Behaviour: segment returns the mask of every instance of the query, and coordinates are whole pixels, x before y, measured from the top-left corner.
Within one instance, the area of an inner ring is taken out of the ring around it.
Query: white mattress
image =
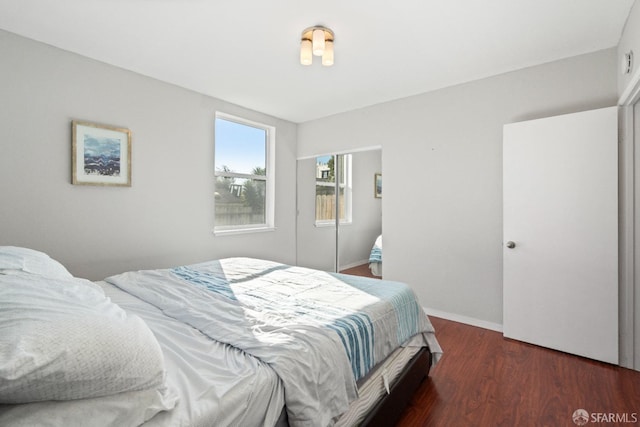
[[[158,309],[128,294],[105,282],[98,282],[108,296],[125,310],[136,313],[145,320],[162,347],[167,369],[167,384],[179,393],[179,402],[172,411],[159,413],[143,426],[228,426],[233,425],[274,427],[284,405],[284,394],[282,384],[273,370],[255,358],[229,346],[209,339],[190,326],[163,315]]]

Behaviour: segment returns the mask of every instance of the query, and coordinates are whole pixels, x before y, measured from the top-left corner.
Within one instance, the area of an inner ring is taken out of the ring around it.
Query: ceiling
[[[0,0],[0,28],[30,38],[110,64],[284,119],[299,123],[330,115],[547,62],[616,46],[634,0],[397,0],[325,0],[316,2],[293,0]],[[299,43],[302,30],[313,25],[325,25],[335,32],[335,66],[324,68],[316,57],[312,66],[301,66],[299,60]]]

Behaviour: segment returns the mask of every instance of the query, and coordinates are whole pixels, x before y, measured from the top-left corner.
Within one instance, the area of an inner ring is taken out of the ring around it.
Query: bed
[[[369,267],[371,271],[374,276],[382,277],[382,235],[379,235],[376,239],[372,248],[370,252],[369,263]]]
[[[251,258],[230,258],[168,269],[127,272],[95,283],[72,276],[63,266],[42,253],[22,248],[0,247],[0,425],[25,425],[80,426],[90,424],[102,426],[323,426],[378,425],[401,407],[402,396],[417,386],[441,353],[432,327],[407,285],[319,271]]]

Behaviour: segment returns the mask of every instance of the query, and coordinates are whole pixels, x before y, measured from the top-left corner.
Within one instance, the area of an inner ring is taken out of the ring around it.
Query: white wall
[[[502,322],[502,129],[506,123],[610,106],[616,103],[616,49],[601,51],[464,84],[301,124],[298,129],[298,157],[304,157],[319,153],[348,150],[364,146],[381,146],[383,155],[384,196],[382,200],[385,279],[406,281],[415,289],[423,305],[431,309],[499,328]]]
[[[623,94],[633,80],[637,81],[640,77],[640,2],[636,1],[634,4],[628,17],[618,47],[618,69],[620,72],[618,79],[618,92],[619,96]],[[622,63],[623,55],[631,50],[634,54],[633,63],[633,68],[631,72],[627,74],[622,74]]]
[[[75,275],[95,279],[130,269],[153,268],[201,261],[224,256],[247,255],[295,263],[295,203],[296,125],[95,61],[5,32],[0,32],[0,245],[19,245],[45,251],[68,267]],[[232,236],[213,236],[213,126],[215,111],[221,111],[276,127],[276,231]],[[71,119],[77,119],[125,127],[132,131],[132,188],[71,186]]]
[[[381,145],[383,154],[384,196],[382,204],[385,245],[385,278],[405,281],[414,287],[426,307],[498,325],[502,318],[502,178],[501,165],[502,125],[512,122],[615,105],[617,97],[617,59],[616,48],[584,55],[371,107],[296,125],[7,33],[0,30],[0,201],[0,244],[26,246],[45,251],[66,264],[75,275],[96,279],[130,269],[162,267],[233,255],[251,255],[294,264],[296,251],[295,220],[296,158]],[[276,232],[213,237],[213,120],[216,109],[277,127]],[[105,188],[70,185],[71,119],[79,119],[126,127],[133,131],[133,186],[129,188]]]

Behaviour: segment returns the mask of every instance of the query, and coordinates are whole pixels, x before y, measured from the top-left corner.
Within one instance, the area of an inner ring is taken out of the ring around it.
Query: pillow
[[[83,279],[53,279],[30,275],[0,275],[0,403],[22,403],[52,400],[66,400],[98,397],[158,387],[164,384],[164,360],[159,344],[145,322],[137,316],[128,314],[106,297],[98,285]]]
[[[150,389],[123,393],[91,399],[35,402],[26,404],[12,405],[0,405],[0,426],[26,427],[41,426],[53,426],[76,427],[99,426],[136,427],[150,420],[158,413],[172,410],[178,402],[179,396],[176,390],[172,387]],[[154,420],[150,424],[159,425]]]
[[[67,279],[73,277],[63,265],[49,257],[47,254],[34,250],[25,248],[9,246],[0,246],[0,273],[10,273],[14,270],[21,271],[47,277],[63,279]]]

